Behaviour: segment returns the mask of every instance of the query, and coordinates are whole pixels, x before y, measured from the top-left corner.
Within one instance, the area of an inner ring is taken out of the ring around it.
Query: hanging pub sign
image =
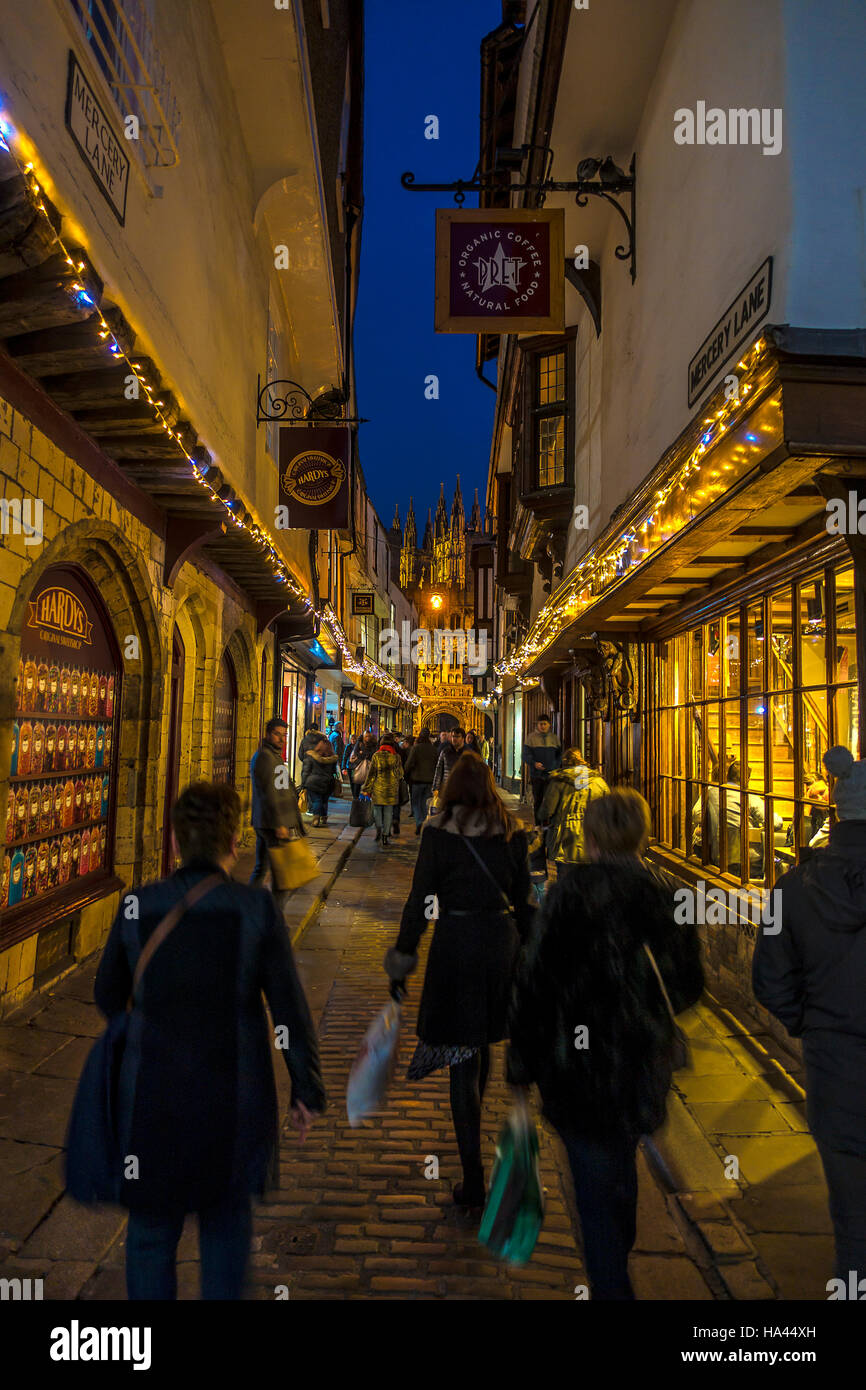
[[[87,79],[74,53],[69,51],[65,120],[67,128],[89,170],[120,224],[124,226],[130,160]]]
[[[353,616],[370,615],[374,614],[374,595],[372,591],[360,591],[352,590],[352,606],[351,610]]]
[[[437,214],[436,245],[435,331],[451,333],[488,333],[526,331],[555,333],[564,331],[564,210],[438,209]]]
[[[350,436],[347,426],[314,427],[301,429],[283,426],[279,429],[279,504],[277,525],[279,529],[341,529],[349,526],[349,460]]]
[[[731,360],[738,356],[752,336],[757,325],[767,314],[770,304],[772,273],[772,257],[768,257],[713,328],[690,361],[688,369],[688,407],[692,407],[716,379]]]

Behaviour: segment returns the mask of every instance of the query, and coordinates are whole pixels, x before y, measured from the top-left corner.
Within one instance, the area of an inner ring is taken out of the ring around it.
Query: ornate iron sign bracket
[[[576,205],[586,207],[590,196],[602,198],[614,207],[624,222],[628,241],[615,247],[615,257],[629,263],[631,281],[636,278],[636,228],[635,209],[636,187],[636,165],[634,154],[627,173],[620,169],[611,157],[583,159],[577,167],[577,181],[561,181],[549,179],[533,183],[513,183],[507,186],[492,179],[490,175],[475,175],[469,180],[458,180],[448,183],[418,183],[410,170],[401,175],[401,187],[411,192],[451,192],[457,207],[462,206],[468,193],[530,191],[541,195],[540,206],[549,192],[574,192]],[[616,198],[627,193],[630,201],[628,211]]]
[[[273,422],[296,427],[312,427],[330,424],[356,425],[367,422],[364,417],[349,417],[343,414],[345,407],[345,396],[338,388],[326,391],[314,398],[297,382],[286,379],[276,379],[263,383],[259,374],[257,378],[257,429],[260,424]],[[281,395],[275,388],[287,388]]]

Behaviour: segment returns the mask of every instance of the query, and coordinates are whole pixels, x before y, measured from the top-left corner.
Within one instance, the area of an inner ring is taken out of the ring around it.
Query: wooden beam
[[[180,567],[207,541],[215,538],[226,531],[226,523],[215,525],[213,521],[189,519],[173,515],[167,518],[165,541],[164,572],[163,581],[166,587],[173,588]]]
[[[137,435],[164,434],[163,426],[147,400],[129,401],[122,400],[103,408],[72,412],[78,423],[92,435],[96,437],[133,433]],[[163,401],[161,413],[172,428],[176,427],[180,412],[179,404],[171,392],[159,398]]]
[[[73,459],[103,488],[111,494],[126,511],[143,522],[158,535],[162,535],[165,521],[164,514],[147,494],[143,491],[111,460],[98,447],[95,443],[69,416],[60,410],[33,379],[22,373],[5,353],[0,352],[0,395],[29,420],[64,454]]]
[[[184,454],[181,444],[163,429],[153,434],[143,435],[130,433],[106,435],[100,438],[100,445],[108,455],[122,464],[128,459],[133,462],[160,458],[173,459]],[[181,423],[176,431],[188,452],[197,444],[197,437],[188,423]]]
[[[125,400],[125,390],[131,370],[128,364],[124,362],[119,364],[95,370],[52,375],[46,379],[44,387],[56,404],[69,411],[102,408],[115,401],[119,402]],[[154,363],[149,359],[136,357],[147,380],[160,388],[160,380]],[[138,400],[146,400],[146,395],[142,389]]]
[[[100,336],[102,326],[98,317],[94,315],[81,322],[15,335],[6,341],[6,350],[19,367],[33,376],[43,378],[64,374],[96,370],[114,365],[116,360],[109,347],[109,339]],[[104,305],[102,312],[124,352],[133,353],[134,334],[118,307]]]
[[[752,539],[765,539],[769,542],[783,536],[790,537],[794,528],[790,525],[765,525],[743,525],[729,533],[729,539],[740,537]]]
[[[14,164],[11,173],[0,182],[0,278],[4,278],[40,264],[57,252],[56,237],[60,230],[62,219],[60,213],[45,194],[41,197],[47,218],[35,207],[32,192]]]
[[[0,280],[0,337],[5,338],[25,332],[85,320],[93,314],[94,304],[99,305],[104,284],[89,264],[83,251],[76,249],[69,252],[75,264],[69,265],[65,256],[59,253],[51,256],[41,264]],[[72,289],[75,284],[82,286],[86,299]],[[80,262],[84,269],[77,269]]]

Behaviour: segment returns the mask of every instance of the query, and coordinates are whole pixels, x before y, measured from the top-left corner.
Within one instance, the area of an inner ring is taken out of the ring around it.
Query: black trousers
[[[489,1072],[489,1047],[483,1046],[468,1060],[450,1066],[450,1098],[453,1122],[462,1166],[464,1191],[482,1197],[484,1192],[484,1178],[481,1151],[481,1108]]]
[[[596,1301],[631,1301],[634,1295],[628,1272],[628,1257],[635,1240],[637,1201],[636,1141],[628,1138],[600,1141],[557,1127],[566,1150],[574,1184],[575,1196],[581,1227],[584,1260],[592,1299]]]
[[[538,823],[539,815],[547,784],[547,776],[543,778],[531,777],[531,785],[533,800],[533,811],[535,822]]]
[[[849,1272],[855,1271],[858,1280],[866,1277],[866,1157],[837,1150],[819,1142],[818,1146],[828,1186],[830,1213],[834,1228],[836,1256],[836,1276],[844,1280],[847,1288]]]

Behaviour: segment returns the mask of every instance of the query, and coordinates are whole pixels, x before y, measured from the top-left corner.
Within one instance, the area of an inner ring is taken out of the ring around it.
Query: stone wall
[[[244,807],[242,843],[251,842],[248,764],[259,738],[261,649],[269,637],[259,638],[251,611],[239,591],[232,592],[191,564],[184,565],[172,589],[163,585],[163,541],[9,403],[0,399],[0,498],[42,501],[42,543],[38,544],[8,521],[0,538],[0,804],[5,807],[10,769],[20,635],[30,593],[46,567],[72,563],[85,571],[105,605],[123,660],[114,853],[114,872],[128,886],[160,876],[172,639],[176,621],[186,652],[179,786],[212,772],[213,681],[223,650],[229,649],[237,678],[238,692],[235,779]],[[33,989],[38,937],[38,933],[0,953],[0,1012],[18,1004]],[[80,960],[103,943],[117,906],[117,892],[84,907],[75,916],[73,955]]]

